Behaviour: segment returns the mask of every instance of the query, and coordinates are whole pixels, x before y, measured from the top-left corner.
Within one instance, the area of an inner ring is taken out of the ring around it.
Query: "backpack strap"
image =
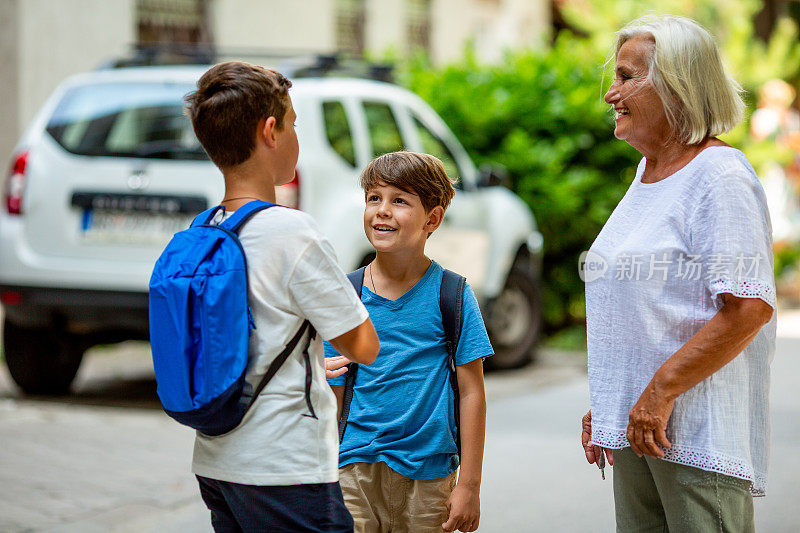
[[[224,206],[218,205],[204,211],[200,213],[195,217],[190,225],[191,228],[198,225],[209,224],[219,209],[225,210]]]
[[[305,399],[310,412],[308,416],[317,419],[311,400],[310,393],[312,378],[312,370],[310,358],[308,353],[311,342],[316,335],[316,331],[309,321],[305,320],[292,338],[285,347],[272,362],[254,391],[253,395],[243,415],[252,407],[262,391],[293,352],[301,340],[305,332],[309,330],[308,344],[303,353],[304,362],[306,367],[305,388]],[[236,209],[230,217],[221,223],[220,227],[237,235],[246,222],[258,212],[275,206],[277,204],[256,200],[248,203]],[[218,208],[225,209],[222,205],[208,211],[212,212],[207,218],[205,224],[210,223]],[[248,305],[248,316],[251,312]]]
[[[345,378],[345,386],[342,407],[342,412],[339,421],[338,428],[340,445],[343,439],[353,395],[355,382],[358,366],[355,362],[347,365],[348,371],[344,374]],[[365,269],[365,267],[362,267],[346,275],[357,293],[360,300],[362,292]]]
[[[259,211],[277,205],[272,203],[256,200],[247,203],[236,210],[230,218],[222,222],[220,226],[233,232],[238,234],[242,227],[253,215]],[[198,214],[193,220],[190,227],[210,224],[219,210],[226,211],[225,207],[221,205],[217,205]]]
[[[316,330],[309,322],[309,335],[307,344],[305,349],[303,352],[303,357],[306,368],[305,381],[305,400],[310,413],[302,415],[308,417],[315,419],[319,419],[316,415],[311,401],[312,371],[312,366],[309,353],[311,341],[313,340],[316,335]]]
[[[353,286],[359,298],[361,297],[365,272],[366,267],[362,267],[346,275]]]
[[[275,204],[258,200],[254,200],[249,202],[235,210],[231,216],[220,224],[221,227],[236,234],[238,234],[244,224],[258,212],[275,206]]]
[[[243,417],[254,404],[257,398],[269,382],[292,353],[302,338],[306,330],[310,329],[309,343],[316,333],[313,327],[309,321],[305,320],[292,338],[285,347],[272,362],[267,369],[263,377],[254,390],[253,395],[249,403],[244,412]],[[306,391],[306,401],[311,411],[312,416],[316,418],[310,402],[310,381],[309,377],[310,371],[310,361],[308,361],[308,348],[305,352],[307,362]]]
[[[448,367],[450,371],[450,384],[454,394],[454,404],[456,428],[456,440],[459,456],[461,452],[460,429],[460,396],[457,375],[456,354],[459,343],[463,316],[462,311],[463,295],[466,278],[444,268],[440,294],[440,307],[447,344],[448,352]]]

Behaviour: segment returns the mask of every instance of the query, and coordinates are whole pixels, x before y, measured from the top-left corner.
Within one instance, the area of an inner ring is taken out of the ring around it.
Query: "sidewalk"
[[[777,334],[777,338],[800,338],[800,309],[779,309],[778,313]]]

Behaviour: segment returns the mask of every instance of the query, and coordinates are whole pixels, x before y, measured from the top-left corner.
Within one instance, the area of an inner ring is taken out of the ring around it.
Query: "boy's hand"
[[[352,362],[344,356],[333,357],[325,358],[326,375],[326,379],[331,379],[342,375],[348,371],[347,367],[345,366]]]
[[[448,513],[448,519],[442,526],[443,531],[450,532],[457,530],[464,532],[470,532],[474,531],[478,528],[480,516],[480,507],[479,490],[461,485],[456,485],[447,502],[446,506]]]

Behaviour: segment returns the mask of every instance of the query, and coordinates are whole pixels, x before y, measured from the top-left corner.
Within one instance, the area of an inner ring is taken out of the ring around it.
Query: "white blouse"
[[[728,147],[708,147],[678,172],[656,183],[641,183],[646,160],[640,162],[634,181],[583,258],[586,295],[590,398],[592,415],[592,442],[605,448],[620,449],[629,446],[626,436],[629,412],[659,367],[720,310],[722,293],[749,298],[760,298],[775,309],[771,227],[764,193],[755,172],[741,151]],[[765,495],[770,433],[768,402],[769,366],[775,349],[776,313],[737,358],[677,398],[666,431],[673,448],[666,450],[665,460],[752,481],[752,495]]]

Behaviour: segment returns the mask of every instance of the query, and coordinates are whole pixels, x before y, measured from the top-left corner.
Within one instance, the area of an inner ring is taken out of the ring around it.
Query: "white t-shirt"
[[[340,336],[363,323],[369,315],[337,263],[334,250],[308,214],[282,207],[274,207],[258,213],[244,226],[240,234],[248,265],[248,299],[256,326],[249,344],[250,361],[247,373],[245,393],[251,395],[269,365],[299,329],[306,317],[319,333],[309,347],[313,378],[310,396],[317,418],[310,418],[305,396],[306,369],[302,354],[308,342],[307,334],[261,393],[238,427],[226,434],[212,437],[196,433],[192,471],[197,475],[225,481],[254,485],[287,485],[338,482],[338,440],[335,398],[325,378],[322,341]]]
[[[709,147],[672,176],[655,183],[641,183],[645,160],[640,163],[635,180],[598,235],[587,256],[586,285],[587,327],[593,443],[615,450],[629,446],[626,436],[629,412],[660,366],[721,309],[721,293],[762,300],[775,308],[771,230],[764,192],[744,153],[729,147]],[[775,313],[771,321],[760,330],[753,341],[730,363],[676,399],[666,433],[673,447],[666,451],[666,460],[753,481],[751,491],[757,496],[765,493],[770,434],[768,404],[769,366],[775,347]]]

